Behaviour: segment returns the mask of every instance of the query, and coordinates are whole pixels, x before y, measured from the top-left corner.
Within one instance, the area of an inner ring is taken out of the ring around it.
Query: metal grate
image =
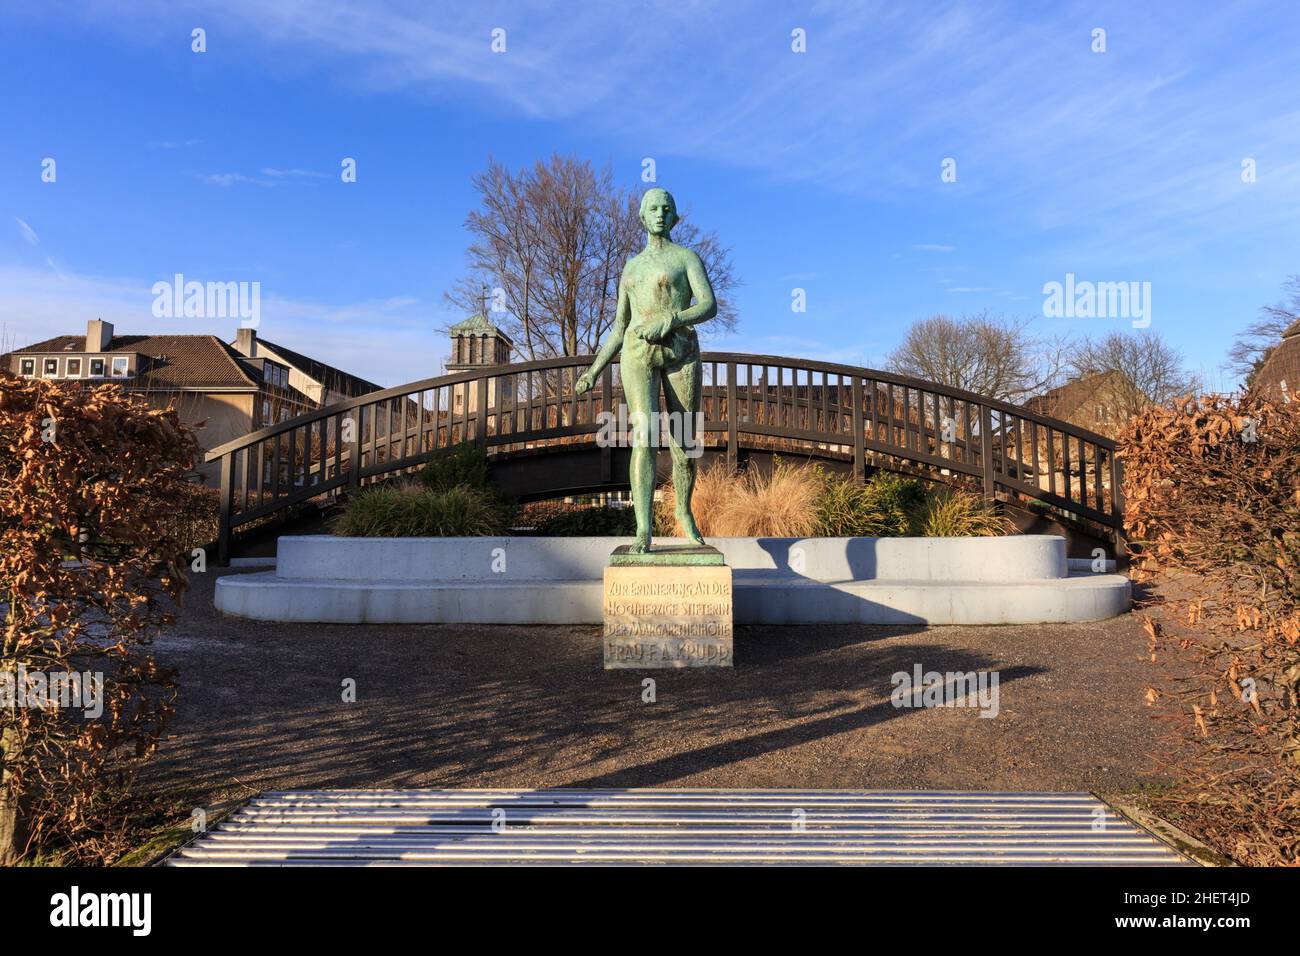
[[[171,866],[322,866],[524,864],[649,864],[748,865],[758,864],[1189,865],[1188,860],[1087,793],[785,790],[339,790],[268,792],[252,800],[215,828],[169,858]]]

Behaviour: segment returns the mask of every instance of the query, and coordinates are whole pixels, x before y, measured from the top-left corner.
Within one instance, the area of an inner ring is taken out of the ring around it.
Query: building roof
[[[1288,399],[1300,394],[1300,319],[1284,330],[1280,343],[1270,350],[1264,362],[1251,381],[1252,391],[1280,391],[1282,382],[1286,383]]]
[[[1056,388],[1050,390],[1041,395],[1031,397],[1024,402],[1025,407],[1035,413],[1066,420],[1090,399],[1094,397],[1112,377],[1123,374],[1113,369],[1073,379]]]
[[[482,314],[476,314],[450,327],[450,334],[455,335],[465,334],[470,335],[497,335],[509,342],[511,341],[509,337]]]
[[[123,353],[141,353],[149,359],[138,374],[129,381],[128,387],[164,390],[189,389],[259,389],[259,383],[242,364],[240,355],[217,336],[200,334],[175,335],[114,335],[103,352],[90,354]],[[63,335],[15,350],[10,354],[33,353],[66,353],[70,358],[85,354],[85,336]]]
[[[331,366],[258,336],[258,344],[269,349],[288,363],[296,367],[299,371],[333,391],[344,391],[350,394],[361,394],[372,391],[382,390],[382,386]],[[351,382],[354,387],[344,388],[339,386]]]

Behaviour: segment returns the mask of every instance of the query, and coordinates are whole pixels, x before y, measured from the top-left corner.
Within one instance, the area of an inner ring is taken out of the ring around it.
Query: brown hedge
[[[105,684],[103,718],[89,720],[80,713],[33,707],[0,707],[0,858],[51,857],[77,862],[101,862],[118,852],[128,823],[121,810],[132,771],[157,743],[174,698],[174,680],[159,669],[145,647],[156,627],[166,622],[186,586],[183,529],[175,517],[194,496],[186,479],[195,461],[198,443],[173,411],[151,409],[113,385],[93,387],[0,375],[0,610],[5,614],[0,671],[102,673]]]
[[[1254,396],[1207,397],[1149,409],[1129,422],[1119,439],[1125,469],[1126,521],[1138,579],[1152,582],[1158,599],[1148,606],[1145,623],[1158,676],[1148,690],[1148,702],[1171,724],[1172,736],[1163,761],[1180,783],[1160,800],[1166,810],[1216,848],[1241,863],[1295,865],[1300,859],[1300,450],[1300,403],[1278,404]]]

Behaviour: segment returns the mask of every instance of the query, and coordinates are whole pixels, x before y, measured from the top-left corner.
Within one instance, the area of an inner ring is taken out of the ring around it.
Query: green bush
[[[878,472],[861,485],[845,474],[830,473],[818,468],[819,490],[816,501],[818,534],[825,536],[904,536],[920,534],[918,517],[926,498],[926,491],[918,480]]]
[[[599,507],[556,513],[538,526],[537,533],[544,536],[580,537],[585,536],[630,536],[636,534],[636,520],[634,511],[631,507],[623,508]]]
[[[985,506],[980,498],[968,492],[929,486],[919,479],[878,471],[861,485],[846,475],[827,472],[818,465],[814,470],[820,486],[816,500],[817,534],[830,537],[849,536],[975,536],[1010,533],[1010,523]]]
[[[503,506],[501,499],[493,490],[462,485],[434,490],[416,482],[378,486],[364,490],[350,500],[332,526],[333,534],[343,536],[385,537],[430,536],[476,536],[502,534],[508,530],[515,509]]]
[[[944,488],[933,491],[921,512],[920,533],[928,537],[994,536],[1012,533],[1013,526],[1009,520],[984,504],[982,498],[970,492],[953,489]]]
[[[488,489],[492,487],[488,475],[488,462],[485,452],[473,443],[461,443],[448,448],[440,449],[418,474],[419,481],[427,488],[438,492],[460,486],[478,489]]]

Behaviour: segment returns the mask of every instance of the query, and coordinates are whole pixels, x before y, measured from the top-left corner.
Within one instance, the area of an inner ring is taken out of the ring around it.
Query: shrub
[[[919,513],[920,535],[930,537],[998,536],[1013,533],[1015,528],[1010,520],[985,505],[982,497],[972,492],[957,489],[941,488],[931,492]]]
[[[819,485],[810,469],[778,459],[769,473],[751,468],[738,476],[722,463],[716,463],[698,474],[691,508],[697,524],[704,536],[741,537],[800,537],[814,533],[816,526],[815,504]],[[669,533],[679,535],[683,532],[675,520],[675,495],[669,482],[657,507],[657,522],[670,529]]]
[[[408,481],[377,486],[363,490],[345,504],[332,525],[333,534],[344,536],[381,537],[432,536],[477,536],[502,534],[507,531],[512,514],[490,490],[461,485],[435,490],[419,482]]]
[[[1156,582],[1162,601],[1145,618],[1151,661],[1159,667],[1146,698],[1172,726],[1175,736],[1163,759],[1181,782],[1154,801],[1178,823],[1240,863],[1296,865],[1300,860],[1300,404],[1275,404],[1257,397],[1205,398],[1145,410],[1127,424],[1118,440],[1125,468],[1126,528],[1137,574]]]
[[[427,488],[438,491],[446,490],[458,486],[466,486],[478,489],[487,489],[491,487],[488,471],[488,462],[485,452],[473,443],[461,443],[437,451],[435,455],[418,473],[419,481]]]
[[[184,551],[190,543],[176,516],[193,495],[187,479],[199,446],[173,410],[152,409],[111,383],[97,387],[0,376],[0,607],[5,615],[0,674],[13,701],[21,691],[28,706],[0,706],[0,863],[37,857],[78,863],[107,862],[122,848],[129,818],[124,809],[132,775],[156,746],[172,707],[176,687],[172,675],[158,668],[145,648],[157,627],[168,622],[186,586]],[[33,706],[26,674],[96,674],[103,713],[98,719],[76,709]]]
[[[1012,533],[1012,523],[985,507],[979,495],[941,487],[932,489],[919,479],[877,471],[863,484],[848,476],[827,471],[820,465],[807,466],[776,459],[770,475],[754,469],[737,475],[719,462],[698,474],[692,506],[698,525],[705,536],[777,536],[781,537],[824,536],[973,536]],[[675,500],[671,484],[666,484],[656,510],[656,534],[681,534],[674,515]]]
[[[916,480],[879,472],[860,484],[850,476],[825,471],[818,466],[816,471],[820,484],[816,505],[817,513],[817,534],[830,537],[847,536],[905,536],[919,533],[915,514],[920,503],[924,501],[924,489]]]
[[[698,469],[692,495],[692,511],[699,528],[704,535],[720,536],[726,534],[721,529],[721,511],[732,496],[736,494],[740,479],[738,474],[721,461],[714,461],[710,466]],[[669,536],[682,534],[675,517],[675,491],[670,481],[661,486],[661,497],[655,504],[654,527],[655,534]]]
[[[190,482],[182,489],[177,489],[175,498],[158,516],[158,521],[165,529],[165,534],[182,542],[184,550],[207,546],[216,540],[219,529],[219,493],[218,489]]]
[[[537,533],[544,536],[580,537],[585,536],[630,536],[636,534],[636,522],[634,509],[630,507],[624,508],[594,507],[560,512],[552,515],[538,526]]]

